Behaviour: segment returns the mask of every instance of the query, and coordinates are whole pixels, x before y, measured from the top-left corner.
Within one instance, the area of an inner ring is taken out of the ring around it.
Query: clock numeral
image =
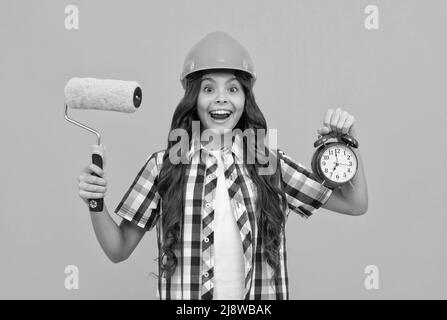
[[[326,164],[325,160],[324,162],[323,160],[322,165],[325,166]]]
[[[326,173],[328,173],[328,168],[325,168],[324,171]]]
[[[329,156],[323,156],[324,161],[325,160],[329,160]]]
[[[344,154],[346,157],[346,150],[344,150]]]
[[[343,177],[346,178],[346,173],[345,174],[344,172]]]
[[[337,149],[335,150],[336,154],[340,154],[341,150],[339,149]]]
[[[350,173],[351,171],[349,167],[347,171]]]
[[[350,160],[351,156],[349,154],[347,157],[347,160]]]
[[[329,150],[329,155],[334,155],[334,154],[333,150]]]
[[[336,175],[336,179],[339,180],[339,175]]]
[[[350,160],[349,165],[352,166],[352,161],[351,162]]]

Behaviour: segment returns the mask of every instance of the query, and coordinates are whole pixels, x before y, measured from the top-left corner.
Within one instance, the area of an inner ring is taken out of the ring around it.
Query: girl
[[[258,130],[268,130],[265,118],[256,103],[252,90],[256,77],[250,56],[241,44],[225,33],[217,32],[208,35],[193,47],[186,57],[181,79],[185,94],[174,112],[167,148],[150,155],[114,212],[124,219],[118,227],[111,218],[105,205],[102,213],[90,213],[97,239],[107,256],[115,263],[127,260],[147,230],[157,227],[159,257],[158,296],[162,299],[289,299],[286,258],[285,225],[289,212],[293,211],[306,218],[321,206],[331,211],[353,215],[364,214],[367,209],[367,195],[365,178],[359,152],[355,151],[359,160],[357,173],[351,182],[336,190],[328,189],[308,170],[281,151],[267,148]],[[79,194],[85,200],[104,197],[106,190],[105,172],[94,165],[88,165],[80,175]],[[332,132],[355,134],[353,127],[354,119],[347,111],[329,110],[318,133],[322,135]],[[247,161],[253,149],[258,156],[262,150],[277,166],[273,173],[262,174],[261,169],[266,167],[258,161]],[[189,138],[187,148],[178,148],[179,143],[175,136]],[[256,146],[244,135],[248,130],[253,130]],[[95,147],[94,151],[104,156],[104,147]],[[203,139],[206,134],[214,139]]]

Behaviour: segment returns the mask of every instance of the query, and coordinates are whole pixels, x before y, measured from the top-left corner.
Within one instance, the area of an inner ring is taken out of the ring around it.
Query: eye
[[[204,86],[203,91],[209,93],[210,91],[211,93],[213,89],[212,88],[208,86]]]
[[[234,86],[230,88],[230,92],[233,93],[235,93],[239,91],[239,88],[236,86]]]

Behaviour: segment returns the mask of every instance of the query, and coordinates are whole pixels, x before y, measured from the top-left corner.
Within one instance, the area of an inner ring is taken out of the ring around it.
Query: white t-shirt
[[[222,158],[221,150],[209,151],[218,159],[216,195],[215,202],[214,233],[214,256],[215,262],[214,266],[215,272],[214,281],[214,299],[223,299],[234,300],[243,299],[245,272],[242,243],[238,226],[231,205],[228,191],[225,180],[224,171],[224,166]]]

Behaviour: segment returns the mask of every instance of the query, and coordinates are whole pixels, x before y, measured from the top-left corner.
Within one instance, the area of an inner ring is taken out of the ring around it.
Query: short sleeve
[[[160,196],[157,190],[158,176],[161,167],[163,155],[163,150],[158,152],[154,153],[147,159],[145,164],[138,173],[136,177],[114,212],[122,218],[134,223],[140,227],[144,228],[148,231],[152,229],[156,224],[160,215]]]
[[[282,150],[278,150],[278,154],[281,168],[281,182],[284,193],[285,192],[289,209],[297,213],[304,218],[308,218],[313,214],[315,210],[319,208],[327,202],[332,192],[332,190],[318,182],[313,173],[309,171],[302,165],[296,162],[291,158],[285,154]]]

